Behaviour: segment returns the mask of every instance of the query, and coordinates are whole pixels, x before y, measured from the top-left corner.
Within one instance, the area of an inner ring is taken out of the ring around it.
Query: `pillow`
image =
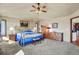
[[[21,33],[23,34],[33,34],[33,31],[31,30],[26,30]]]
[[[26,31],[22,31],[25,32],[34,32],[31,30],[24,30]]]

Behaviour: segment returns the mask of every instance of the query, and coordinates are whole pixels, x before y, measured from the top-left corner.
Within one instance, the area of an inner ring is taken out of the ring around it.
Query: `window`
[[[0,20],[0,36],[5,36],[6,34],[6,21],[4,20]]]

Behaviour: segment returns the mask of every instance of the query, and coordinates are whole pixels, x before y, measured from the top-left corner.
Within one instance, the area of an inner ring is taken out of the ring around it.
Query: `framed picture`
[[[52,28],[58,28],[58,23],[53,23],[52,26]]]
[[[28,27],[29,23],[28,21],[22,21],[21,19],[20,24],[20,26],[23,27]]]

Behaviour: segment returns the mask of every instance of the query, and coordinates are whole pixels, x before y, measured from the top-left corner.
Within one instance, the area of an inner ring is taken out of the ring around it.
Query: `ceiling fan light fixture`
[[[40,6],[42,5],[39,3],[36,4],[38,5],[33,5],[31,6],[35,9],[30,11],[33,12],[35,12],[39,14],[40,13],[44,12],[45,14],[47,12],[45,4],[44,6]]]

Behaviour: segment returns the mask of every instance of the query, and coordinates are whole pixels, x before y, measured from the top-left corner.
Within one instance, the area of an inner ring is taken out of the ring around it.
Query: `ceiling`
[[[27,18],[34,17],[38,17],[38,15],[35,13],[30,12],[30,10],[34,9],[30,6],[34,5],[34,3],[0,3],[0,15],[13,17],[22,18]],[[54,18],[57,17],[66,16],[71,14],[77,10],[78,8],[79,10],[79,3],[44,3],[40,5],[46,5],[47,7],[47,13],[43,13],[39,15],[39,16],[44,17],[50,17]]]

